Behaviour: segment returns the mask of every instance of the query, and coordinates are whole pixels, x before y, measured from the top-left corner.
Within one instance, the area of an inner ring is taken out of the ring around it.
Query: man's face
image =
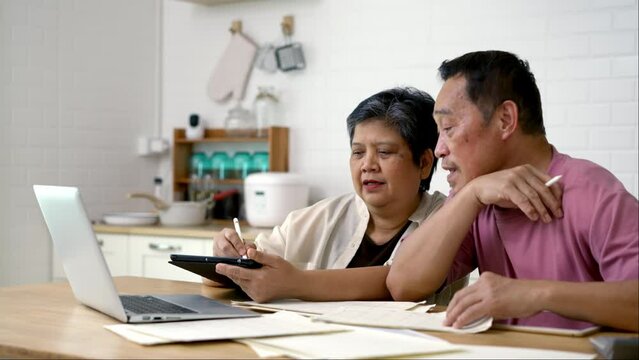
[[[435,151],[435,155],[442,160],[442,167],[449,172],[447,180],[451,188],[451,195],[457,192],[470,181],[476,177],[496,170],[499,157],[498,147],[500,143],[495,121],[485,122],[482,112],[468,97],[466,91],[466,80],[463,75],[458,75],[447,80],[443,85],[437,97],[435,105],[434,116],[439,132],[438,142]]]

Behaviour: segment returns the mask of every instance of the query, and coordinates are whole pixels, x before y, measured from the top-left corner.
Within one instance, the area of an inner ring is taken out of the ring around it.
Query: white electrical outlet
[[[140,156],[144,156],[159,155],[167,152],[169,148],[169,144],[167,140],[159,137],[154,137],[140,136],[137,140],[137,154]]]

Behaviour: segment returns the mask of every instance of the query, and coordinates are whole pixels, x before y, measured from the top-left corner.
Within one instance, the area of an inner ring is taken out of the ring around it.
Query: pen
[[[546,187],[549,187],[557,182],[561,179],[562,175],[558,175],[552,178],[548,181],[545,184]]]
[[[234,227],[236,232],[241,240],[244,245],[245,243],[241,230],[240,226],[239,221],[237,218],[233,218]],[[242,258],[245,259],[249,257],[245,254],[246,255],[242,255]]]

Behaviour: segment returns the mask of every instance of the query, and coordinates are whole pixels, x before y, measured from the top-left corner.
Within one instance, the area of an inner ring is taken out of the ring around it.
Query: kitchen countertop
[[[233,228],[233,224],[231,220],[213,220],[199,226],[186,226],[182,227],[174,226],[165,226],[158,224],[154,225],[134,226],[119,226],[103,224],[103,223],[94,224],[93,228],[96,233],[133,235],[156,236],[187,237],[192,238],[211,239],[224,228]],[[254,240],[259,232],[267,234],[271,232],[272,228],[259,228],[251,227],[245,222],[241,222],[242,234],[246,240]]]

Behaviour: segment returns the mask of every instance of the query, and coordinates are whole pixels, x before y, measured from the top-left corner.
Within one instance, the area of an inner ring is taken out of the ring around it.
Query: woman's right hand
[[[243,243],[238,234],[233,229],[225,228],[213,237],[213,255],[225,257],[238,257],[246,255],[248,247],[256,248],[254,244],[247,244]]]

